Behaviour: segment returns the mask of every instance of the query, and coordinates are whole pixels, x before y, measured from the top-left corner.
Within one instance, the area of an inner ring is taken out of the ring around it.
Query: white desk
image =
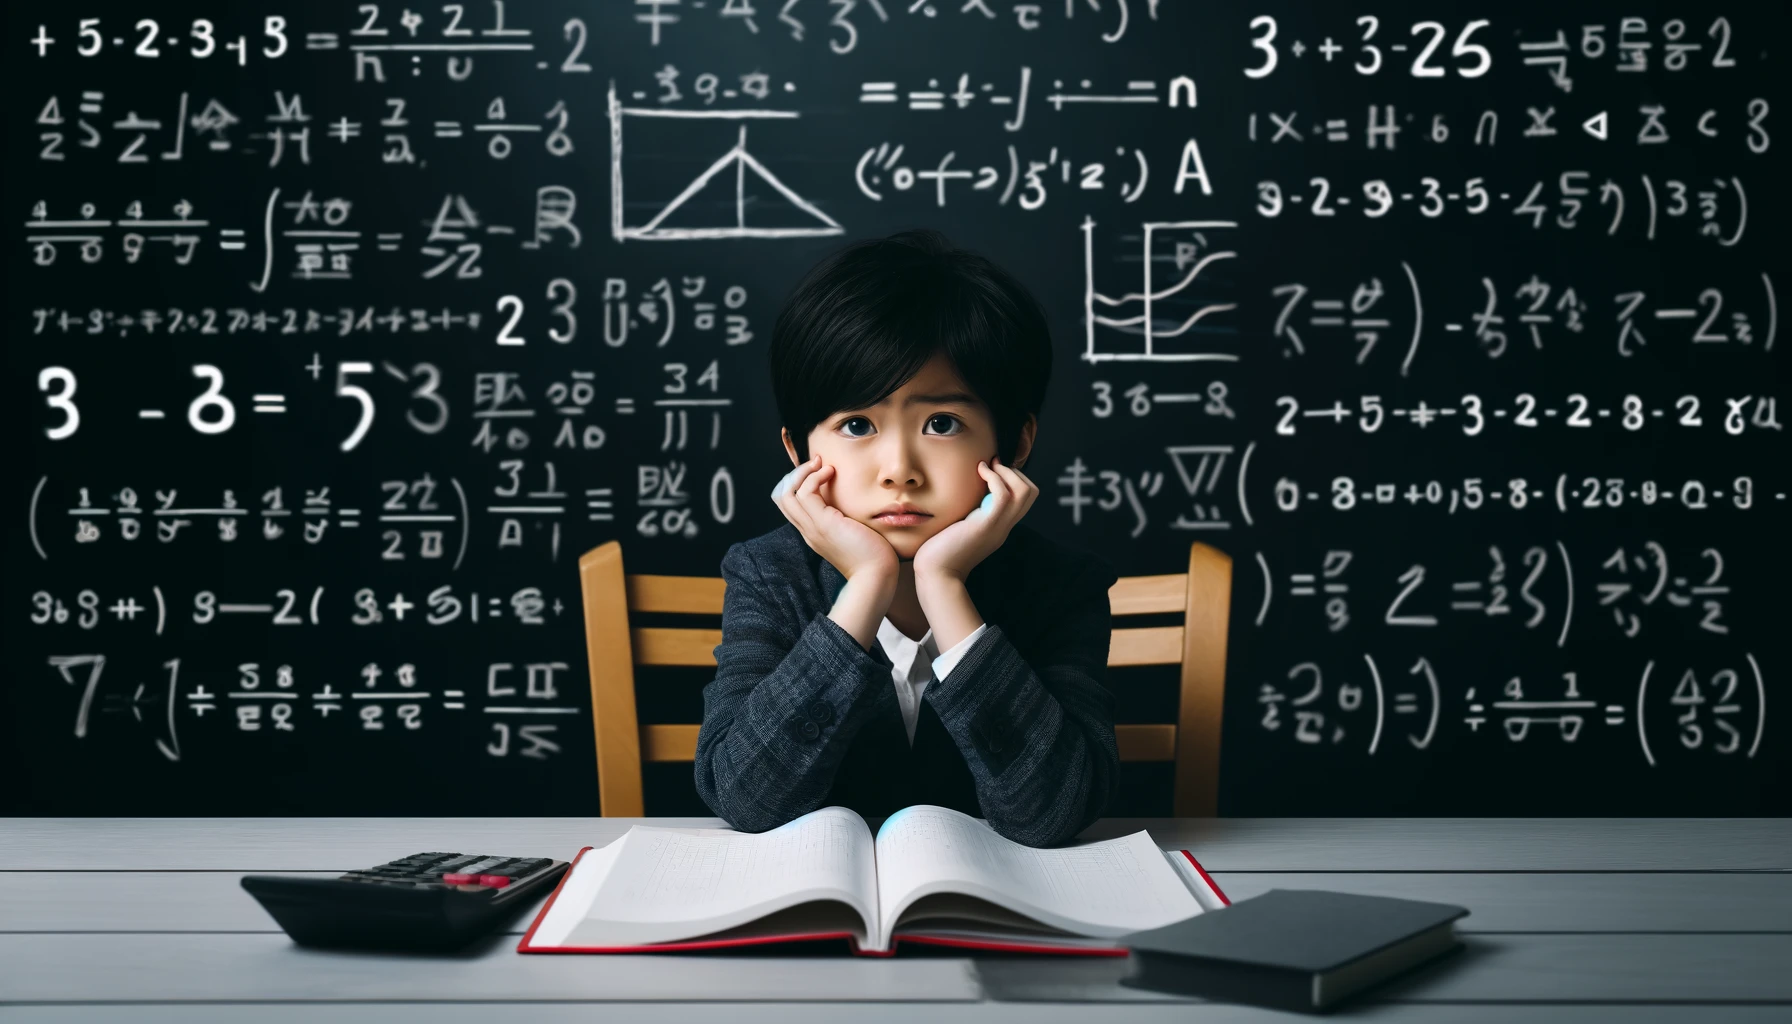
[[[298,1021],[683,1020],[726,1007],[727,1021],[808,1021],[997,1019],[1086,1022],[1092,1019],[1262,1021],[1287,1015],[1140,992],[1116,984],[1125,961],[1012,958],[877,959],[671,955],[560,957],[518,955],[513,947],[532,914],[464,956],[323,952],[295,947],[237,882],[242,873],[342,872],[424,849],[568,857],[582,845],[605,845],[638,819],[528,818],[0,819],[0,1018],[10,1021]],[[1318,887],[1460,903],[1473,911],[1458,924],[1467,950],[1381,990],[1351,1015],[1402,1021],[1473,1022],[1522,1018],[1597,1021],[1779,1021],[1792,1017],[1792,821],[1780,819],[1106,819],[1085,834],[1092,839],[1148,828],[1162,848],[1191,848],[1234,901],[1277,887]],[[719,819],[660,819],[653,823],[719,827]]]

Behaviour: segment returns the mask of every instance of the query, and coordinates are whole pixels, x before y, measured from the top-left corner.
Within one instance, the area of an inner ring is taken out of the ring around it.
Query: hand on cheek
[[[979,463],[977,469],[989,488],[981,503],[964,517],[928,539],[916,553],[914,561],[918,581],[925,575],[961,579],[1004,543],[1013,526],[1028,510],[1038,492],[1037,486],[1019,472],[1001,464],[998,456],[987,463]]]

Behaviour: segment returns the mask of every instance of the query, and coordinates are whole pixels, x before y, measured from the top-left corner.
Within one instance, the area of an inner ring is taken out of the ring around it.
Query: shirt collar
[[[877,635],[879,641],[895,666],[913,683],[931,674],[931,663],[940,653],[931,627],[919,641],[910,639],[886,617],[880,621]]]

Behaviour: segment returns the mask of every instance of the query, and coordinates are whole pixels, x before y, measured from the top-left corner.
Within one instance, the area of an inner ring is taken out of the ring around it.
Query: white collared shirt
[[[974,642],[987,628],[987,623],[981,624],[970,634],[946,652],[939,653],[931,626],[919,641],[910,639],[886,617],[880,622],[877,638],[892,662],[892,674],[899,705],[909,740],[913,745],[920,699],[928,682],[945,679]]]

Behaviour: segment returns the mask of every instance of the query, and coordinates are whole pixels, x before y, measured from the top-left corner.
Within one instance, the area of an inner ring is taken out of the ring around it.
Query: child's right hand
[[[829,562],[850,581],[868,573],[881,580],[895,581],[899,568],[899,558],[893,546],[873,528],[846,515],[820,496],[819,487],[835,476],[835,467],[821,465],[820,456],[815,455],[783,477],[772,493],[772,498],[786,518],[798,528],[809,547]]]

